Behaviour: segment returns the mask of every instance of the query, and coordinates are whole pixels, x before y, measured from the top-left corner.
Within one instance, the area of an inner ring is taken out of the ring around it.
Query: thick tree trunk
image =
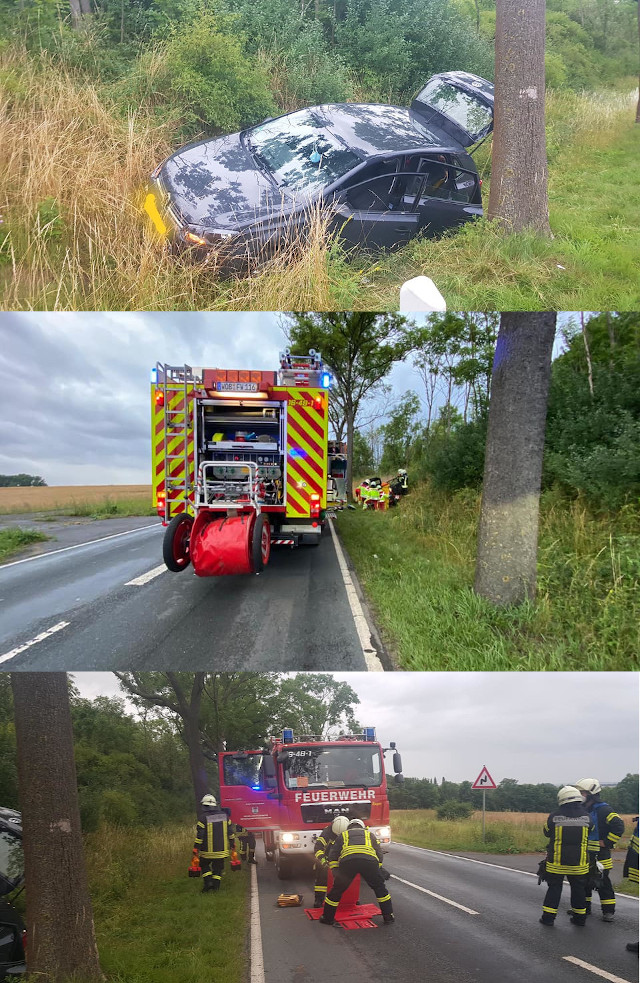
[[[550,235],[548,204],[545,120],[545,0],[497,0],[496,10],[495,67],[495,114],[488,218],[501,220],[510,232],[530,228],[544,235]]]
[[[539,502],[551,360],[556,324],[556,313],[503,313],[493,366],[475,582],[475,592],[499,606],[518,604],[535,597]]]
[[[347,498],[349,502],[353,502],[353,466],[354,440],[355,422],[353,409],[350,407],[346,407],[347,456],[347,463],[346,484]]]
[[[22,814],[27,898],[27,961],[29,974],[46,983],[69,978],[75,974],[84,981],[102,980],[94,931],[93,917],[83,853],[71,720],[66,673],[24,672],[11,675],[15,712],[20,798]]]
[[[636,117],[635,122],[640,125],[640,72],[639,74],[639,96],[636,108]],[[640,43],[640,1],[638,4],[638,29],[639,45]]]

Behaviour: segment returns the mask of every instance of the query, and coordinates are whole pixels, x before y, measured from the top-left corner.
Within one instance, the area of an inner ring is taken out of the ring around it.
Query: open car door
[[[467,149],[477,143],[490,133],[493,127],[494,88],[491,82],[469,73],[463,72],[449,72],[433,76],[412,101],[411,110],[426,125],[436,125],[445,131],[456,141]]]
[[[277,784],[272,758],[261,751],[249,752],[223,752],[219,754],[220,792],[220,806],[231,811],[231,820],[249,830],[255,831],[280,828],[279,818]]]

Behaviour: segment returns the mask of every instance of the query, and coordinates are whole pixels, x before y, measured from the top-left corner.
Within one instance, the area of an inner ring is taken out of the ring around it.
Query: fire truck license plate
[[[216,382],[216,391],[250,392],[254,392],[258,391],[258,387],[257,383],[245,382]]]

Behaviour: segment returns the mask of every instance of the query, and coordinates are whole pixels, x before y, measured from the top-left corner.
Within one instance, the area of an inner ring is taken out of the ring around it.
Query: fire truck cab
[[[328,456],[328,402],[331,377],[317,351],[298,357],[287,350],[280,355],[280,369],[276,372],[174,366],[158,363],[152,371],[151,385],[154,504],[167,529],[162,550],[167,568],[178,573],[191,563],[197,576],[261,572],[268,562],[272,545],[319,545],[327,500]]]
[[[362,818],[376,834],[385,851],[391,840],[384,756],[386,751],[393,751],[394,782],[403,782],[401,759],[393,741],[388,749],[376,742],[375,728],[365,728],[362,734],[341,736],[333,741],[310,735],[295,736],[287,727],[280,738],[271,738],[270,747],[254,751],[228,751],[219,753],[220,801],[230,812],[232,821],[262,834],[268,861],[275,861],[279,878],[288,879],[298,867],[312,867],[316,839],[321,830],[338,815]]]

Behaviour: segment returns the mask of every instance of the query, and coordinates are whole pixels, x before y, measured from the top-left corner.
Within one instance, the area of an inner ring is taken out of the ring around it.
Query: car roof
[[[412,110],[402,107],[374,104],[330,104],[314,107],[312,111],[320,116],[327,127],[346,145],[364,158],[409,150],[443,150],[462,151],[462,147],[438,127],[425,125]]]

